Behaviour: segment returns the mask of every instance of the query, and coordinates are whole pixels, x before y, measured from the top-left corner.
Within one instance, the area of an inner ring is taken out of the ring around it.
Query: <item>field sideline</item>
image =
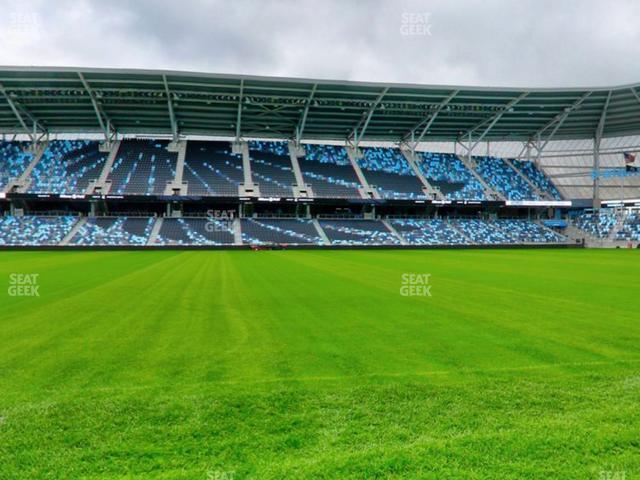
[[[0,454],[0,479],[300,479],[421,478],[640,479],[640,253],[626,250],[516,250],[364,251],[72,252],[0,252]],[[401,296],[402,274],[429,274],[430,296]],[[36,274],[38,296],[10,296],[13,274]]]

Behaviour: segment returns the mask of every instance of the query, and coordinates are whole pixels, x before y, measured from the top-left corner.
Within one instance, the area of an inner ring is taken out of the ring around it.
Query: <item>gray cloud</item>
[[[265,0],[92,1],[0,0],[3,15],[0,21],[0,63],[7,65],[53,65],[173,69],[248,74],[416,83],[533,87],[613,85],[640,82],[640,1],[537,0],[504,1],[494,0],[443,1]]]

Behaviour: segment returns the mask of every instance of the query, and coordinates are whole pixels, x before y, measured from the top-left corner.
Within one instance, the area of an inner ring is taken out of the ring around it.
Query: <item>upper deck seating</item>
[[[183,175],[183,181],[188,181],[188,194],[192,195],[215,196],[237,196],[239,192],[239,187],[244,181],[242,162],[242,154],[233,154],[230,142],[214,141],[191,141],[187,142]]]
[[[251,162],[251,168],[253,181],[259,185],[260,194],[263,196],[282,197],[289,197],[293,196],[293,191],[292,187],[296,184],[296,180],[290,158],[287,142],[249,141],[249,150]]]
[[[400,149],[376,147],[375,148],[362,148],[362,157],[357,162],[369,184],[376,187],[383,199],[422,199],[427,198],[422,190],[423,186]]]
[[[309,144],[304,144],[305,155],[298,159],[305,184],[310,184],[315,197],[322,198],[362,198],[358,190],[362,187],[348,157],[346,149],[341,146]]]
[[[168,183],[175,178],[177,158],[177,153],[168,151],[169,142],[161,140],[122,140],[116,158],[108,177],[112,184],[110,194],[157,195],[164,195]]]
[[[30,183],[26,192],[33,193],[80,194],[85,193],[90,181],[98,179],[106,161],[108,153],[99,151],[99,142],[86,140],[52,140],[47,146],[42,156],[35,166],[30,175]]]
[[[456,155],[444,153],[421,152],[417,152],[420,158],[418,162],[418,166],[425,177],[432,185],[440,190],[447,200],[486,200],[484,189],[482,185],[473,174]]]

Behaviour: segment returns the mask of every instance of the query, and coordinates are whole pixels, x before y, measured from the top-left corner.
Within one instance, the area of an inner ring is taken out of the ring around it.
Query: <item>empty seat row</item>
[[[542,192],[545,193],[554,200],[562,200],[562,197],[559,191],[547,176],[538,168],[534,162],[530,161],[516,160],[512,160],[512,164],[530,181]]]
[[[99,178],[110,153],[100,151],[99,142],[88,140],[54,140],[50,142],[28,177],[27,193],[85,193],[90,182]],[[107,178],[111,185],[110,194],[161,195],[167,193],[167,184],[176,178],[178,151],[171,151],[167,140],[127,139],[121,141]],[[232,143],[225,141],[201,141],[191,140],[186,143],[182,180],[188,185],[187,193],[191,195],[216,196],[237,196],[245,179],[242,153],[233,153]],[[361,198],[362,183],[355,170],[344,146],[305,143],[297,153],[303,183],[310,186],[316,198]],[[356,161],[367,182],[376,188],[384,199],[425,199],[424,186],[399,148],[365,147]],[[546,197],[561,199],[559,191],[547,176],[532,162],[489,157],[475,157],[476,173],[492,188],[510,200],[537,200],[539,190]],[[261,196],[290,197],[297,182],[287,141],[250,141],[248,145],[252,182],[258,184]],[[446,153],[418,152],[417,165],[421,174],[449,200],[486,200],[485,188],[459,157]],[[33,157],[24,142],[0,142],[0,190],[24,173]]]
[[[362,186],[351,164],[345,147],[330,145],[304,144],[305,155],[298,159],[304,181],[311,186],[315,197],[322,198],[361,198],[359,191]]]
[[[527,200],[540,200],[539,196],[527,181],[522,178],[504,159],[496,157],[475,157],[476,165],[476,170],[487,184],[496,191],[500,193],[508,200],[514,200],[518,201]]]
[[[116,158],[108,178],[111,182],[111,188],[110,193],[139,195],[164,195],[168,182],[175,178],[177,158],[177,153],[168,151],[169,142],[157,140],[122,140]]]
[[[154,244],[159,245],[228,245],[234,243],[233,221],[214,218],[164,218],[160,230]]]
[[[285,197],[289,197],[293,196],[293,191],[292,187],[296,184],[296,180],[288,150],[288,146],[286,142],[273,142],[251,141],[249,144],[249,150],[251,165],[251,169],[253,182],[259,185],[259,191],[262,196]]]
[[[314,244],[319,245],[323,244],[323,240],[310,219],[254,219],[250,218],[241,220],[242,241],[246,244],[258,245],[265,244]]]
[[[332,245],[398,245],[401,243],[397,236],[392,233],[381,221],[375,220],[320,220],[320,224],[322,228]]]
[[[444,153],[422,152],[418,152],[419,158],[418,165],[422,173],[425,177],[434,187],[438,188],[446,199],[451,200],[486,200],[484,189],[482,185],[473,174],[456,155]]]
[[[395,229],[405,240],[408,244],[415,245],[436,245],[440,244],[451,245],[464,244],[468,242],[464,236],[458,231],[450,225],[448,221],[437,219],[403,219],[401,220],[394,220],[390,223]]]
[[[43,216],[5,216],[0,218],[0,245],[7,246],[45,246],[58,245],[72,229],[78,218],[73,216],[57,216],[53,217]]]
[[[86,140],[54,140],[49,142],[40,160],[31,172],[27,192],[32,193],[82,194],[86,191],[90,181],[99,178],[109,153],[99,151],[99,142]]]
[[[297,245],[323,245],[325,237],[333,245],[443,245],[476,244],[550,243],[565,242],[565,237],[533,221],[518,219],[483,220],[477,219],[413,219],[389,220],[390,229],[381,220],[350,219],[322,219],[316,224],[313,220],[304,218],[278,219],[246,218],[240,220],[200,217],[194,218],[116,217],[87,217],[84,221],[72,216],[5,216],[0,218],[0,245],[58,245],[67,236],[74,233],[67,244],[80,246],[171,245],[232,245],[237,238],[246,245],[282,244]],[[628,227],[624,237],[637,240],[640,233],[640,217],[636,214],[628,216]],[[154,227],[157,234],[153,237]]]
[[[187,143],[183,174],[183,181],[188,182],[188,194],[193,195],[222,196],[238,196],[239,187],[244,180],[242,164],[242,155],[233,153],[229,142],[213,141],[189,141]]]
[[[627,215],[621,227],[616,234],[616,239],[622,241],[640,241],[640,214],[634,212]]]
[[[152,230],[155,218],[149,217],[89,217],[84,224],[79,227],[68,244],[77,245],[107,245],[111,246],[128,245],[146,245]]]
[[[617,217],[614,211],[604,209],[597,212],[584,212],[576,217],[574,220],[574,225],[585,232],[594,237],[601,238],[605,238],[609,236],[617,223]]]
[[[362,148],[362,157],[358,159],[358,164],[369,185],[374,186],[384,199],[424,199],[425,195],[422,190],[423,186],[401,151],[397,149],[377,147],[375,148]]]
[[[6,142],[4,141],[0,143],[0,192],[6,188],[12,180],[17,180],[24,172],[34,157],[27,149],[29,145],[25,142]]]

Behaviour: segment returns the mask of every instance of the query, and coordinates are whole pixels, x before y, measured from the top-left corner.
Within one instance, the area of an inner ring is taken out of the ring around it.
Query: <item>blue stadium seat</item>
[[[598,212],[583,212],[574,219],[574,225],[580,229],[597,238],[605,238],[610,235],[617,222],[615,211],[603,209]]]
[[[123,140],[120,145],[115,162],[108,177],[112,184],[110,194],[164,195],[167,183],[174,180],[176,171],[177,153],[168,151],[169,141],[153,140]]]
[[[259,185],[260,194],[263,196],[282,197],[289,197],[293,196],[293,191],[292,186],[296,184],[296,180],[290,158],[287,143],[283,142],[249,141],[249,148],[253,181]]]
[[[474,157],[477,166],[476,170],[490,187],[499,192],[508,200],[540,200],[539,196],[525,180],[501,158],[495,157]]]
[[[567,238],[532,221],[517,219],[499,219],[492,222],[496,227],[507,234],[511,239],[513,243],[559,243],[566,242]]]
[[[635,212],[627,214],[625,218],[622,226],[616,234],[616,240],[623,241],[640,241],[640,214]]]
[[[391,224],[401,236],[405,239],[408,244],[415,245],[456,245],[468,243],[466,239],[456,230],[449,225],[446,221],[439,219],[403,219],[399,220],[392,220]]]
[[[473,243],[478,244],[504,244],[515,243],[512,236],[498,228],[490,222],[484,220],[474,219],[461,219],[452,221],[452,224],[465,236]]]
[[[311,185],[315,197],[322,198],[361,198],[358,190],[362,187],[348,157],[346,149],[341,146],[309,144],[304,144],[305,155],[298,160],[305,183]]]
[[[547,176],[531,161],[514,160],[512,160],[513,165],[535,185],[539,190],[548,194],[553,200],[562,200],[562,197],[559,191]]]
[[[183,175],[183,180],[188,182],[188,194],[192,195],[215,196],[237,196],[240,184],[244,182],[242,155],[232,153],[230,142],[208,141],[188,141],[186,151]]]
[[[26,150],[28,146],[27,142],[0,142],[0,191],[4,190],[8,185],[10,181],[18,179],[24,172],[33,158],[33,155]]]
[[[90,181],[98,178],[106,161],[108,153],[99,151],[99,142],[86,140],[54,140],[49,143],[41,158],[35,166],[30,175],[31,182],[27,190],[30,193],[83,194],[86,190]]]
[[[400,245],[399,239],[385,227],[381,221],[375,220],[320,220],[320,224],[330,241],[332,245]]]
[[[106,245],[110,246],[139,245],[146,245],[154,223],[155,218],[149,217],[89,217],[85,223],[78,230],[71,239],[69,244],[76,245]]]
[[[322,239],[317,232],[311,220],[303,219],[258,219],[248,218],[241,221],[242,240],[244,244],[256,245],[269,244],[308,244],[323,245]]]
[[[422,190],[423,185],[399,149],[376,147],[376,148],[362,148],[362,157],[357,162],[369,184],[376,187],[384,199],[422,199],[427,198]]]
[[[163,245],[229,245],[234,243],[233,220],[225,220],[213,218],[164,218],[158,235],[154,244]]]
[[[25,246],[30,245],[37,246],[58,245],[71,230],[78,218],[73,216],[59,216],[55,217],[39,216],[6,216],[0,218],[0,245],[8,245]]]
[[[417,152],[421,160],[418,165],[422,173],[429,182],[435,187],[437,187],[448,200],[486,200],[483,186],[456,155],[444,153],[421,152]]]

